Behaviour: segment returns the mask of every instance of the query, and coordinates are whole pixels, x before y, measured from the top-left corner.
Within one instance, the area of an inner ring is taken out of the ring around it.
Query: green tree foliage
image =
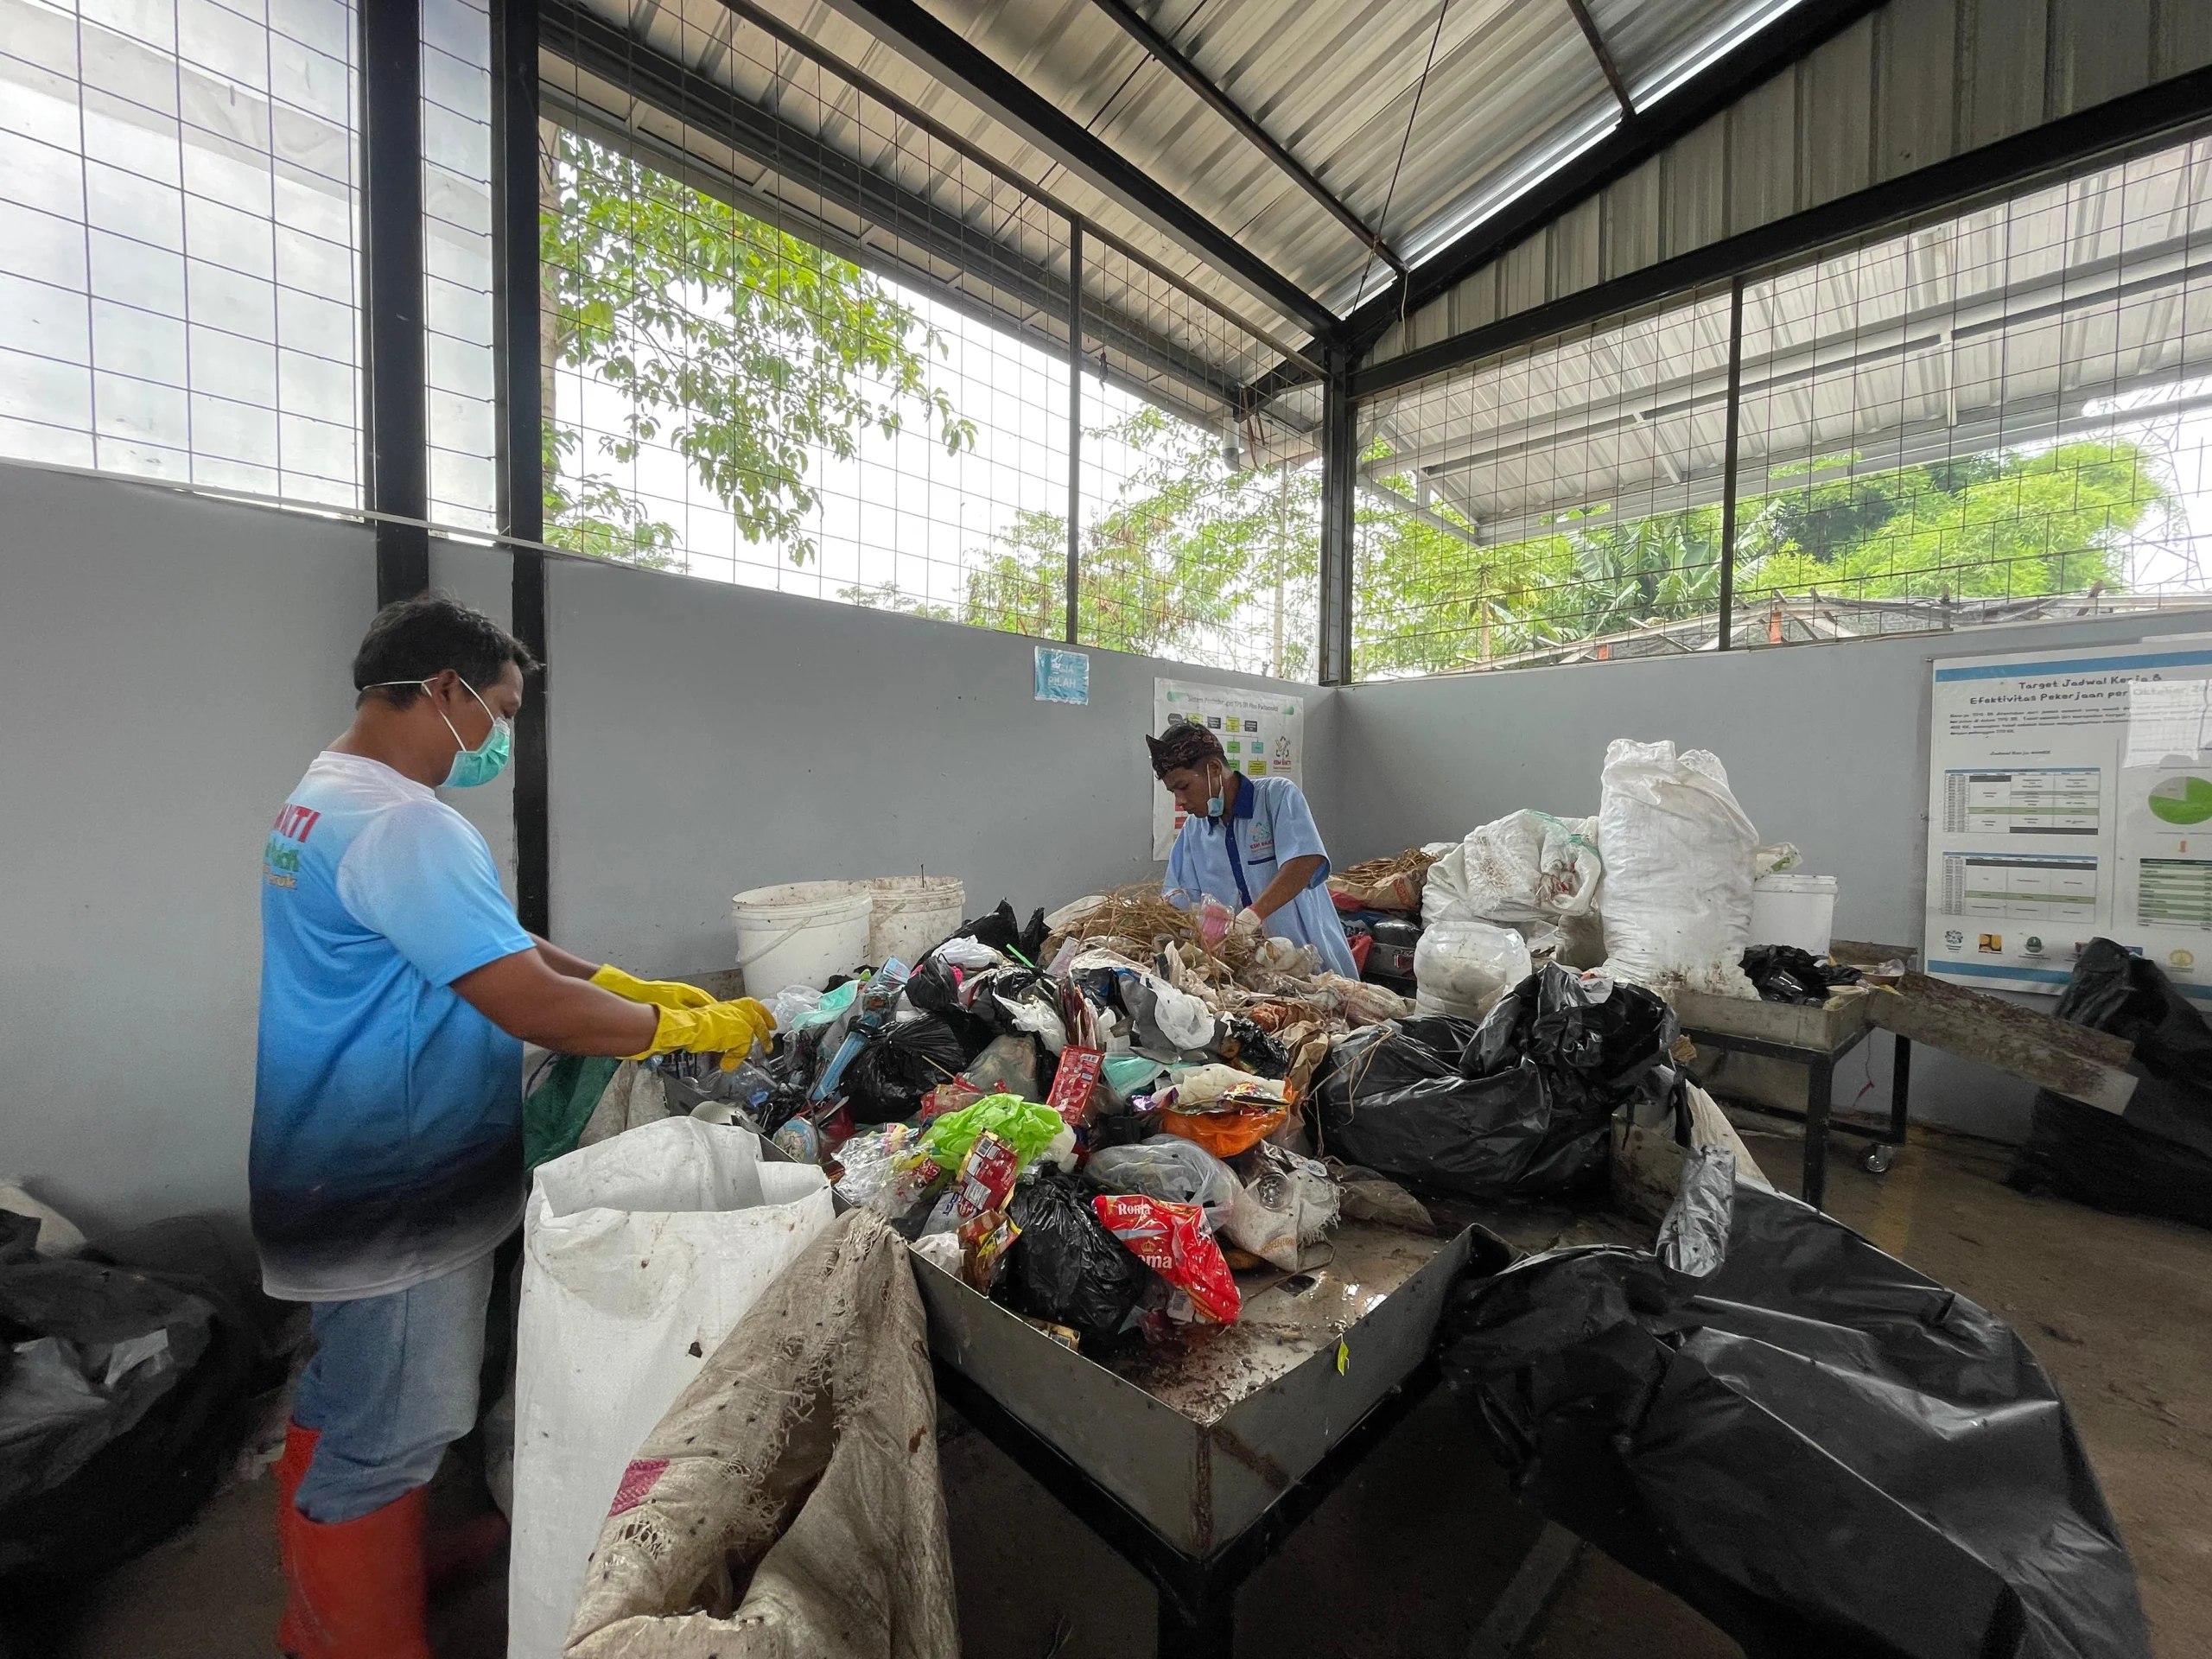
[[[1787,486],[1738,502],[1738,603],[1817,593],[1837,598],[2020,597],[2124,587],[2126,542],[2177,509],[2177,499],[2150,452],[2125,439],[2079,442]],[[1402,512],[1363,512],[1354,653],[1358,673],[1376,676],[1453,669],[1713,612],[1718,600],[1720,510],[1707,507],[1616,522],[1603,507],[1563,512],[1543,536],[1484,548]],[[1857,459],[1826,457],[1801,470],[1808,478],[1839,471]]]
[[[1819,592],[1848,597],[2016,597],[2082,592],[2101,583],[2107,591],[2125,586],[2125,543],[2133,533],[2173,512],[2178,501],[2143,448],[2126,441],[2094,441],[1951,465],[1909,468],[1777,494],[1766,499],[1765,534],[1748,544],[1745,591],[1783,595]]]
[[[931,354],[946,355],[945,341],[875,277],[722,202],[565,129],[558,133],[541,213],[541,253],[554,359],[620,394],[626,406],[620,429],[590,441],[548,420],[545,515],[548,541],[599,556],[662,567],[680,563],[677,534],[632,492],[593,469],[601,457],[627,467],[646,445],[664,444],[680,454],[752,543],[780,547],[793,563],[805,564],[817,551],[807,527],[818,498],[809,472],[814,453],[849,460],[869,429],[895,435],[918,410],[951,452],[973,445],[976,430],[931,378]]]
[[[1311,467],[1241,468],[1224,458],[1218,436],[1147,405],[1087,435],[1086,442],[1127,445],[1137,461],[1105,510],[1083,527],[1077,592],[1083,643],[1139,653],[1229,662],[1294,678],[1307,671],[1313,652],[1313,593],[1318,565],[1319,478]],[[933,606],[889,588],[849,589],[844,596],[861,603],[1045,638],[1065,634],[1067,524],[1063,515],[1029,509],[967,559],[959,602]]]

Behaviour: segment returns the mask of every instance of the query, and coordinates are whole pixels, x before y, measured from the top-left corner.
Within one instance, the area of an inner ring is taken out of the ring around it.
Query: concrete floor
[[[1831,1175],[1832,1210],[1876,1243],[1999,1313],[2022,1332],[2064,1389],[2135,1559],[2158,1659],[2212,1654],[2212,1371],[2202,1363],[2212,1319],[2212,1232],[2018,1196],[2000,1185],[2007,1151],[1952,1135],[1918,1132],[1889,1176],[1875,1179],[1839,1158]],[[1237,1656],[1458,1659],[1538,1522],[1510,1504],[1500,1477],[1440,1395],[1414,1414],[1250,1581],[1240,1599]],[[986,1441],[947,1414],[943,1448],[968,1659],[1083,1659],[1148,1653],[1155,1611],[1151,1590]],[[266,1523],[270,1490],[264,1480],[224,1493],[192,1528],[98,1586],[47,1649],[59,1659],[243,1659],[268,1655],[283,1592]],[[1737,1648],[1675,1599],[1586,1548],[1522,1651],[1531,1659],[1726,1659]],[[504,1653],[504,1586],[496,1572],[439,1605],[434,1634],[441,1659],[487,1659]],[[1751,1146],[1771,1174],[1794,1178],[1796,1143],[1760,1135]]]

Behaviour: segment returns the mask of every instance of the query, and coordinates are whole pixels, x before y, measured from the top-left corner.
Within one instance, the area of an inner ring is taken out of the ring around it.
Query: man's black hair
[[[450,668],[472,689],[479,691],[499,679],[507,663],[513,662],[526,677],[537,665],[528,648],[482,613],[444,594],[429,593],[386,605],[373,620],[351,665],[358,703],[373,690],[397,708],[408,708],[421,693],[417,683]]]

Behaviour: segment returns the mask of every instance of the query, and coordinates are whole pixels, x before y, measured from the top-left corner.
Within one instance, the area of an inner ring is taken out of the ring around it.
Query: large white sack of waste
[[[1453,1015],[1480,1020],[1502,995],[1529,975],[1533,964],[1527,943],[1517,931],[1481,919],[1463,901],[1426,925],[1414,953],[1415,1009],[1418,1014]]]
[[[819,1167],[763,1161],[753,1132],[680,1116],[647,1124],[541,1166],[526,1211],[518,1338],[508,1647],[510,1659],[559,1659],[593,1548],[635,1449],[746,1313],[834,1217],[827,1181]]]
[[[1566,818],[1524,809],[1478,827],[1430,868],[1423,895],[1423,921],[1432,926],[1453,904],[1464,904],[1480,919],[1527,930],[1592,912],[1599,904],[1604,867],[1596,818]]]
[[[1678,988],[1750,999],[1758,995],[1739,967],[1749,938],[1757,831],[1735,799],[1719,757],[1700,749],[1677,753],[1670,740],[1650,743],[1620,738],[1609,745],[1602,773],[1598,840],[1605,850],[1604,931],[1610,970],[1616,976],[1663,992]]]

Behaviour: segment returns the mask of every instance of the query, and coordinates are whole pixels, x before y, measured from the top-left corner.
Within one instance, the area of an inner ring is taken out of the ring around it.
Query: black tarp
[[[1441,1014],[1388,1022],[1356,1031],[1334,1048],[1316,1075],[1309,1113],[1322,1151],[1407,1184],[1476,1198],[1561,1193],[1604,1180],[1609,1120],[1621,1104],[1669,1099],[1679,1081],[1668,1052],[1680,1033],[1670,1009],[1656,995],[1634,985],[1586,983],[1573,970],[1548,965],[1505,995],[1480,1024]]]
[[[2042,1366],[2003,1322],[1798,1202],[1748,1185],[1736,1191],[1726,1260],[1707,1278],[1668,1272],[1650,1254],[1612,1246],[1553,1251],[1454,1289],[1443,1326],[1445,1376],[1525,1497],[1638,1573],[1676,1592],[1740,1643],[1752,1659],[2145,1659],[2150,1650],[2133,1570],[2068,1410]]]
[[[2212,1024],[2179,993],[2156,964],[2101,938],[2084,948],[2056,1010],[2057,1017],[2119,1036],[2135,1045],[2131,1070],[2140,1080],[2122,1116],[2043,1090],[2035,1098],[2030,1135],[2017,1154],[2009,1184],[2024,1191],[2043,1191],[2106,1210],[2158,1216],[2212,1227]]]

